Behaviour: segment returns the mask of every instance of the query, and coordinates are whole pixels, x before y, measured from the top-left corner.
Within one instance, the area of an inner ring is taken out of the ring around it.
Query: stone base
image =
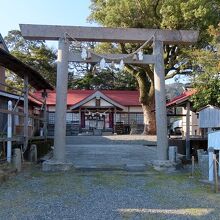
[[[100,129],[94,129],[93,131],[93,135],[96,136],[102,136],[102,130]]]
[[[153,162],[153,166],[155,170],[160,171],[164,171],[171,172],[176,171],[177,163],[167,160],[154,160]]]
[[[73,165],[72,163],[62,162],[51,160],[46,160],[48,161],[44,161],[42,164],[42,170],[46,172],[54,172],[67,171],[71,169],[72,167],[73,169]]]
[[[145,164],[127,164],[125,170],[129,172],[142,172],[146,171],[147,167]]]

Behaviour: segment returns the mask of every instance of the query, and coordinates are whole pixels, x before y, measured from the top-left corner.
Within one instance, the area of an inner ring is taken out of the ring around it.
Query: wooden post
[[[114,107],[114,111],[113,120],[113,130],[114,132],[112,133],[115,133],[116,119],[116,107]]]
[[[212,182],[213,182],[214,178],[213,171],[214,170],[213,167],[213,160],[214,148],[213,147],[209,147],[208,149],[209,155],[209,181]]]
[[[219,156],[218,167],[218,176],[220,176],[220,151],[217,152],[219,152]]]
[[[128,105],[128,125],[130,125],[130,107]]]
[[[43,117],[44,119],[43,124],[43,128],[44,138],[46,141],[47,137],[47,106],[46,102],[47,94],[46,90],[44,90],[42,95],[44,99],[43,108],[44,112],[43,110]]]
[[[5,141],[3,141],[2,144],[3,144],[2,157],[5,158],[6,154],[6,152]]]
[[[216,154],[213,154],[213,158],[214,170],[215,184],[215,191],[217,194],[218,190],[218,178],[217,167]]]
[[[190,102],[187,102],[186,105],[186,112],[187,110],[186,115],[186,140],[185,138],[186,142],[185,144],[186,152],[186,157],[189,161],[190,157]]]
[[[79,130],[81,133],[82,128],[81,123],[81,106],[79,109]]]
[[[195,159],[193,155],[192,158],[192,167],[191,176],[194,176],[195,164]]]
[[[2,84],[0,84],[0,90],[6,91],[5,90],[5,86],[3,85],[1,85],[5,83],[5,68],[1,66],[0,67],[0,81]]]
[[[28,86],[28,77],[26,74],[24,77],[24,116],[25,114],[24,119],[24,146],[23,151],[24,153],[28,146],[28,123],[29,117],[28,100],[28,95],[29,91]]]
[[[12,138],[12,114],[10,113],[8,113],[7,128],[7,138]],[[7,162],[11,163],[12,149],[12,142],[13,141],[9,140],[7,142]],[[8,102],[8,110],[11,111],[12,111],[13,107],[12,109],[12,102],[10,99]]]

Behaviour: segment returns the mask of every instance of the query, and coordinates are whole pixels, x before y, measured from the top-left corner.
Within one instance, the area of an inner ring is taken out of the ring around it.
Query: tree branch
[[[160,0],[156,0],[155,2],[154,9],[154,14],[157,20],[158,19],[159,21],[160,17],[157,12],[157,8],[159,4]],[[159,27],[158,26],[158,28],[159,28]]]
[[[176,71],[171,74],[165,76],[165,80],[170,79],[177,75],[188,75],[192,73],[191,71],[180,71],[179,69],[175,69],[175,70]]]

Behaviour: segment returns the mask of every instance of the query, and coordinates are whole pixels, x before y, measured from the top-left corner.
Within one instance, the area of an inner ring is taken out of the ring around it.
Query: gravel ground
[[[51,219],[102,220],[102,219],[117,220],[126,220],[131,219],[135,220],[148,219],[220,219],[220,194],[214,194],[209,187],[198,182],[196,178],[192,179],[187,173],[178,173],[166,174],[157,172],[150,169],[143,173],[130,173],[118,171],[112,172],[77,172],[73,170],[63,173],[42,173],[39,166],[34,166],[26,165],[25,169],[19,175],[15,176],[0,186],[0,219],[4,220],[17,219],[32,219],[36,220]]]

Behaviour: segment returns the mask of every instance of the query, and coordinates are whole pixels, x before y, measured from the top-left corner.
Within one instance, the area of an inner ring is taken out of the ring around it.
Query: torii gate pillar
[[[67,100],[67,95],[68,75],[68,71],[69,49],[70,44],[68,40],[62,37],[63,38],[59,38],[58,47],[57,66],[57,70],[56,93],[56,106],[55,119],[54,142],[54,151],[53,160],[49,160],[44,162],[42,167],[43,171],[62,171],[69,170],[72,166],[72,164],[65,161],[66,147],[66,112],[67,108],[66,104]]]
[[[67,96],[68,74],[68,70],[69,42],[64,39],[65,38],[61,38],[59,39],[58,48],[57,68],[57,72],[56,93],[56,101],[55,122],[54,144],[54,158],[55,160],[60,162],[64,162],[65,158],[66,132],[66,107]]]
[[[155,100],[156,119],[157,137],[157,159],[161,161],[164,161],[168,159],[168,147],[167,126],[167,122],[166,101],[165,80],[164,60],[163,55],[163,42],[161,41],[155,40],[154,43],[153,48],[153,52],[155,56],[154,72]]]
[[[67,96],[68,74],[68,70],[69,48],[69,41],[63,38],[59,38],[58,47],[57,70],[56,93],[56,103],[55,120],[54,143],[54,151],[53,160],[51,161],[45,161],[43,164],[43,171],[56,171],[67,170],[71,168],[72,164],[66,162],[65,160],[66,134],[66,115],[67,105],[66,107],[67,100]]]

